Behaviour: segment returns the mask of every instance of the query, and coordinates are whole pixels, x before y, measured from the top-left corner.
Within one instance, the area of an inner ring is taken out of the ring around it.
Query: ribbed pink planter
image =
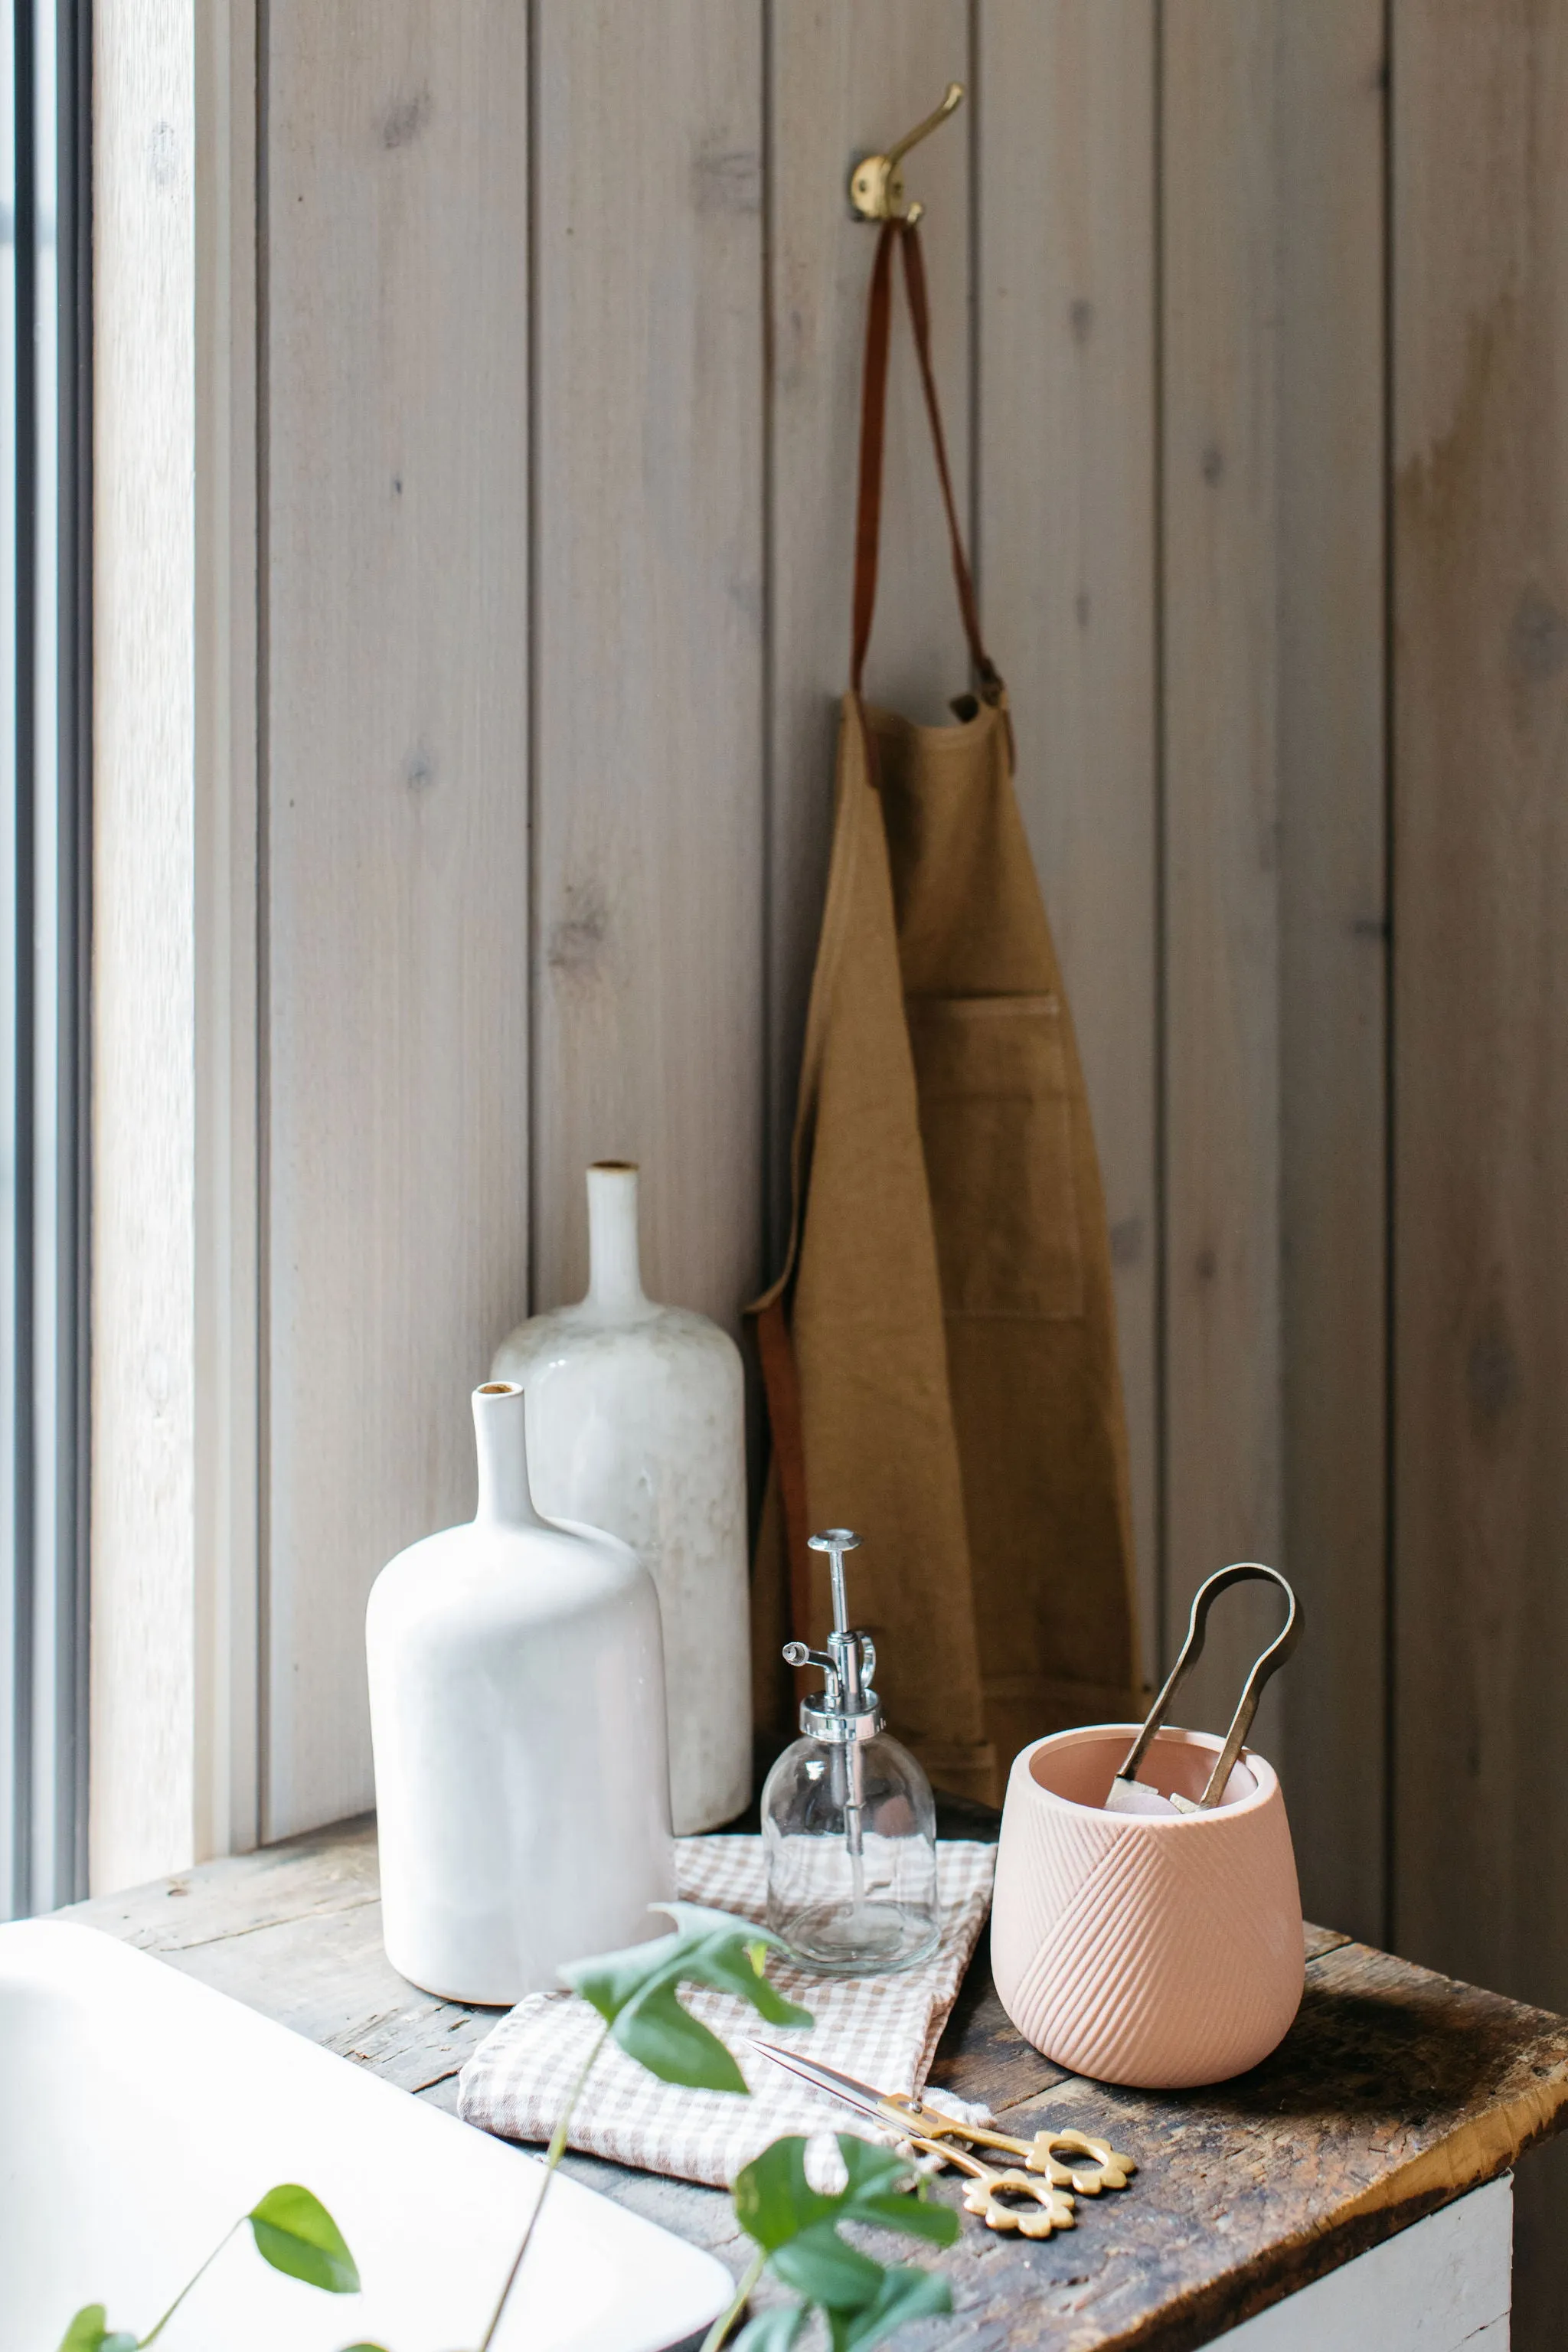
[[[992,1923],[994,1981],[1009,2017],[1029,2042],[1058,2064],[1103,2081],[1144,2088],[1172,2088],[1219,2083],[1258,2063],[1277,2046],[1296,2015],[1303,1982],[1302,1922],[1293,1851],[1279,1779],[1264,1759],[1245,1750],[1220,1806],[1206,1814],[1151,1816],[1104,1811],[1104,1796],[1138,1727],[1089,1727],[1054,1735],[1021,1751],[1012,1766],[1001,1833]],[[1162,1730],[1139,1776],[1164,1793],[1200,1797],[1223,1740],[1206,1733]]]

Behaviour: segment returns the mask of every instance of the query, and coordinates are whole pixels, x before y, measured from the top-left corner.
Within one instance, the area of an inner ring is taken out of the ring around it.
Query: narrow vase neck
[[[524,1391],[515,1384],[494,1382],[477,1388],[472,1398],[478,1457],[479,1496],[475,1524],[518,1527],[543,1525],[532,1504],[527,1465]]]
[[[641,1285],[638,1238],[638,1171],[634,1164],[604,1162],[591,1165],[587,1171],[590,1276],[585,1305],[605,1316],[630,1316],[647,1312],[650,1307]]]

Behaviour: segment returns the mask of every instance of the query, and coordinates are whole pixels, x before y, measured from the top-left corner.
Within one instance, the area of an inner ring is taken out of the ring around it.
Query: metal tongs
[[[1194,1598],[1184,1645],[1111,1785],[1104,1809],[1121,1812],[1202,1812],[1217,1807],[1251,1727],[1264,1685],[1292,1653],[1300,1633],[1300,1611],[1292,1588],[1281,1573],[1261,1563],[1245,1562],[1226,1566],[1207,1580]],[[1137,1780],[1138,1769],[1163,1722],[1173,1696],[1203,1652],[1209,1610],[1221,1592],[1238,1582],[1264,1580],[1277,1585],[1287,1599],[1288,1612],[1281,1632],[1258,1659],[1247,1681],[1224,1744],[1203,1794],[1196,1803],[1183,1795],[1166,1796]]]

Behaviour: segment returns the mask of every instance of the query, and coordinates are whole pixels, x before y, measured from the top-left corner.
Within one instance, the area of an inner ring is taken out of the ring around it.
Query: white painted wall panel
[[[580,1296],[586,1279],[584,1168],[598,1156],[640,1161],[646,1281],[652,1295],[710,1313],[731,1327],[760,1277],[763,913],[763,378],[762,11],[756,0],[690,0],[655,9],[633,0],[542,0],[537,11],[536,604],[535,1304]]]
[[[526,1300],[529,950],[527,13],[510,0],[348,0],[326,9],[279,0],[269,9],[266,360],[266,1085],[268,1183],[267,1834],[275,1837],[368,1805],[372,1791],[363,1661],[363,1607],[374,1573],[401,1544],[473,1508],[468,1391]]]

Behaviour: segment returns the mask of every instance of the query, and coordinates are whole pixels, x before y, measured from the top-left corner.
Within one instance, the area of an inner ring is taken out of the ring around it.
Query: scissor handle
[[[892,2093],[882,2102],[884,2111],[907,2123],[931,2142],[950,2146],[954,2141],[1018,2158],[1031,2173],[1043,2176],[1057,2189],[1071,2188],[1085,2195],[1097,2195],[1104,2189],[1124,2189],[1130,2174],[1137,2168],[1131,2158],[1115,2153],[1108,2142],[1074,2130],[1039,2131],[1027,2139],[946,2116],[942,2111]],[[1065,2148],[1077,2163],[1063,2163],[1056,2151]]]
[[[1038,2132],[1027,2160],[1028,2169],[1044,2171],[1053,2183],[1085,2195],[1099,2195],[1102,2189],[1126,2189],[1130,2176],[1139,2168],[1133,2159],[1113,2150],[1108,2141],[1073,2129]],[[1063,2165],[1055,2151],[1064,2148],[1079,2161]]]
[[[1216,1807],[1249,1730],[1265,1685],[1293,1651],[1301,1632],[1299,1606],[1291,1586],[1279,1571],[1260,1562],[1238,1562],[1215,1572],[1199,1589],[1193,1601],[1186,1635],[1181,1651],[1119,1773],[1118,1779],[1132,1780],[1163,1721],[1173,1696],[1204,1651],[1208,1613],[1218,1596],[1236,1583],[1264,1580],[1280,1588],[1289,1606],[1281,1632],[1256,1661],[1245,1685],[1224,1745],[1198,1805],[1199,1811]]]
[[[965,2210],[982,2217],[989,2228],[999,2232],[1015,2231],[1030,2239],[1047,2238],[1056,2231],[1076,2227],[1074,2198],[1040,2176],[1015,2168],[998,2170],[942,2143],[939,2150],[970,2177],[971,2184],[962,2198]],[[1017,2207],[1005,2202],[1002,2191],[1013,2191],[1031,2201]]]

